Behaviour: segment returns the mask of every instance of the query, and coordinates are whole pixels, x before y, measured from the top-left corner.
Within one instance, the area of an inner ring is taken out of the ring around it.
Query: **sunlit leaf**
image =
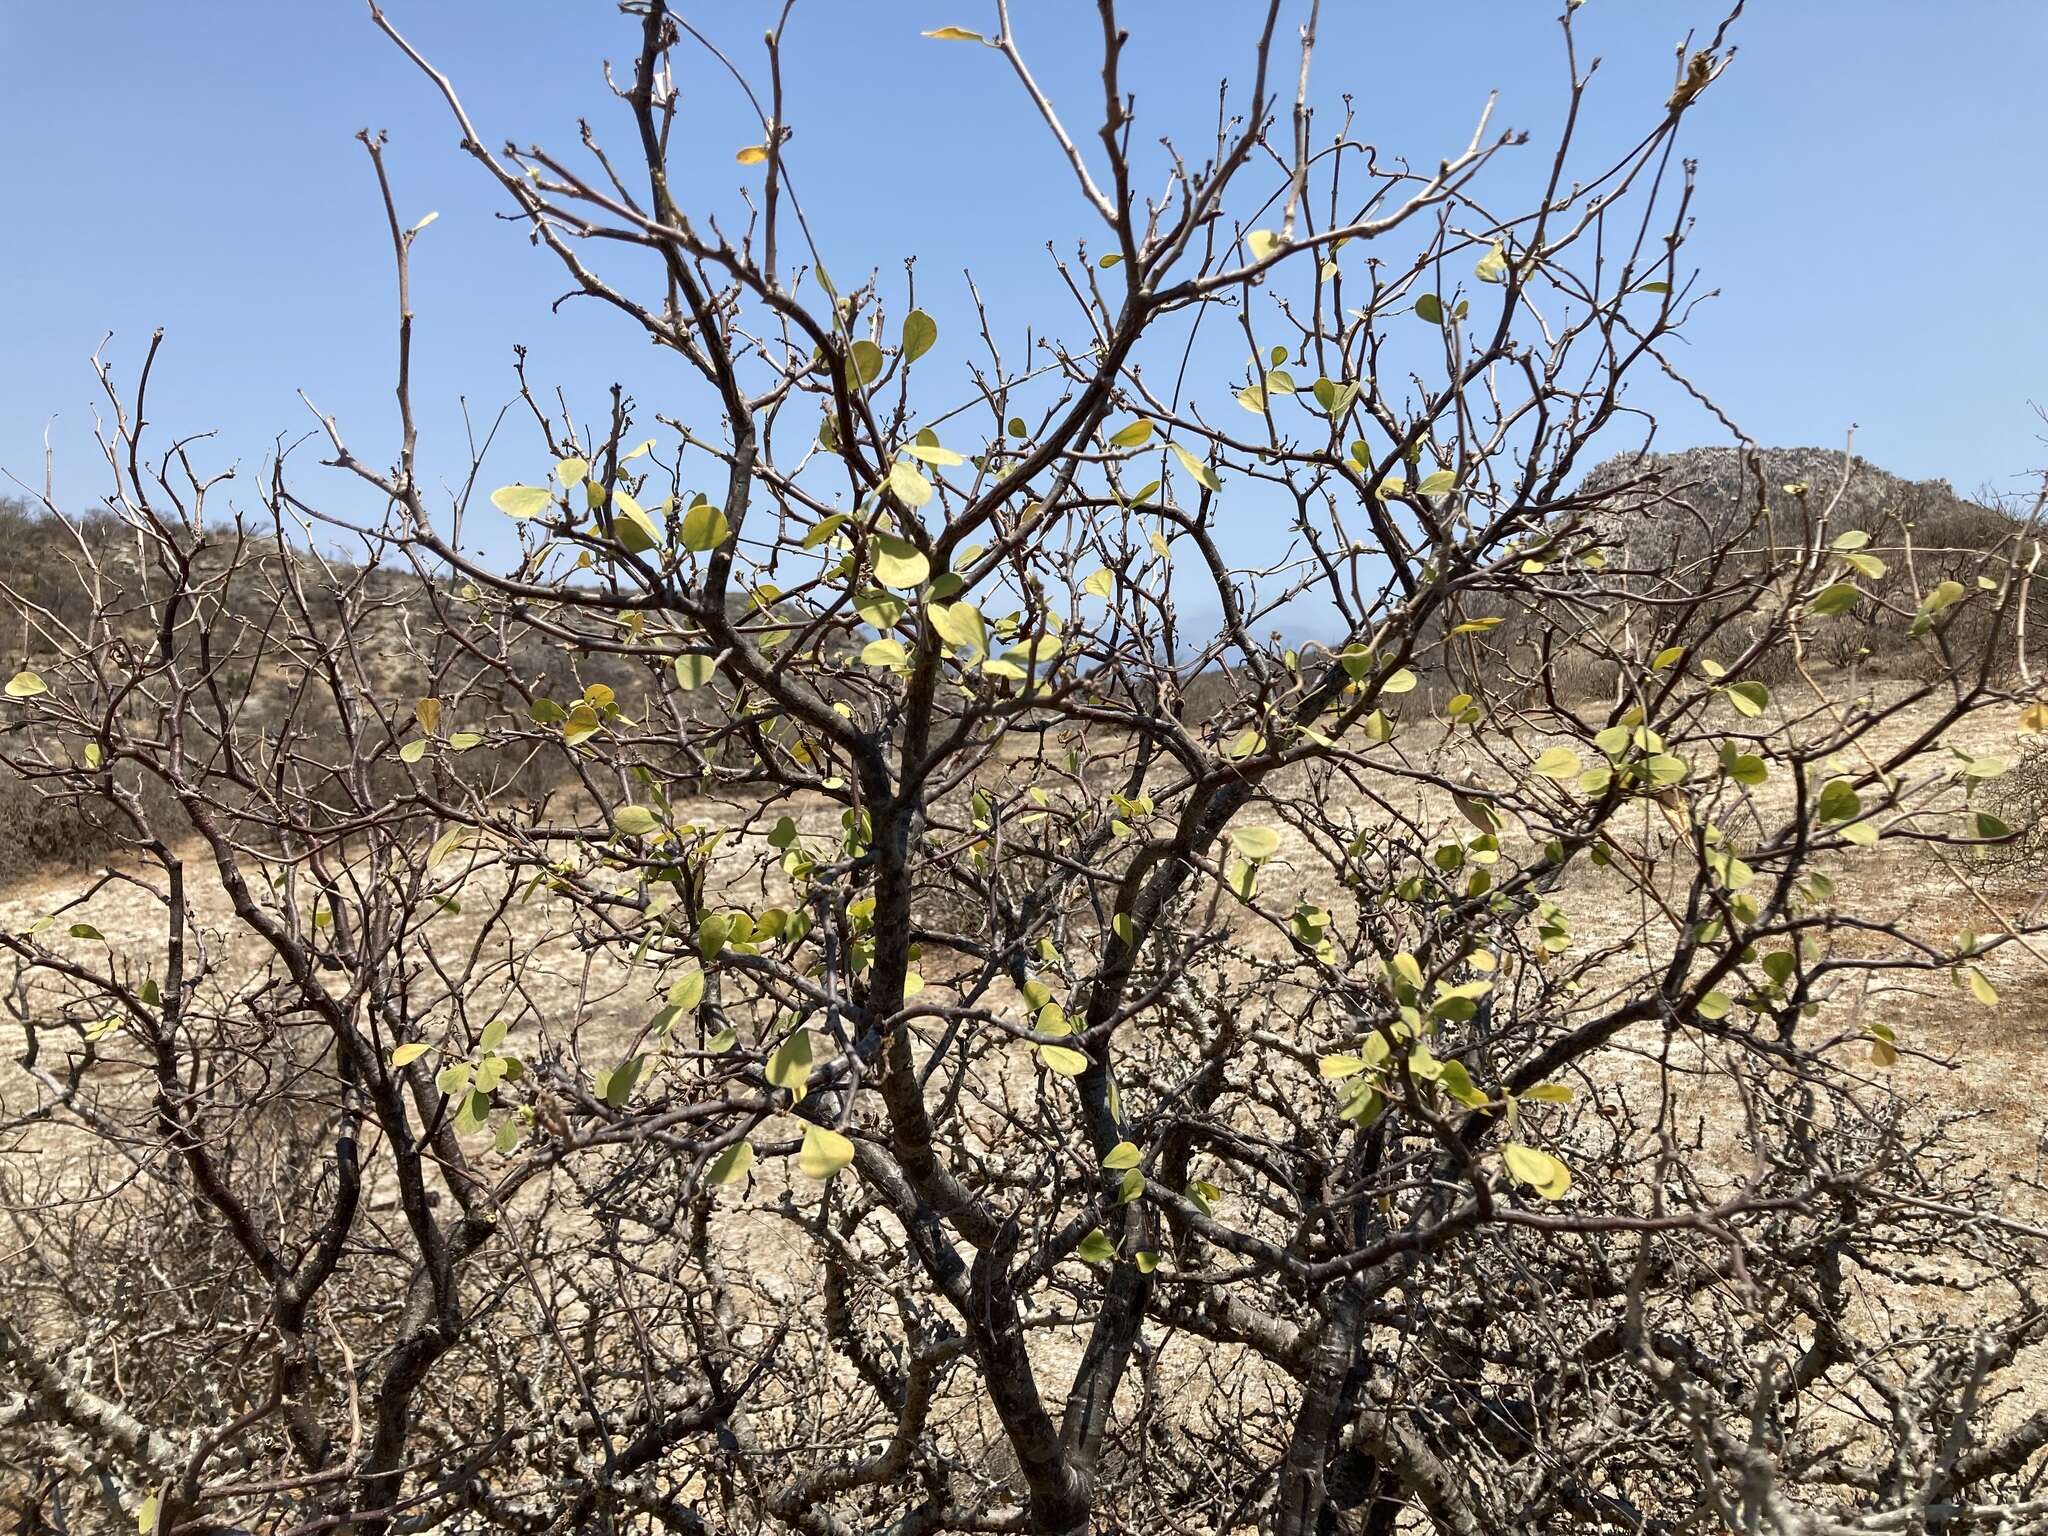
[[[864,387],[873,383],[882,371],[884,359],[880,348],[873,341],[864,338],[853,341],[849,349],[849,384],[858,387]]]
[[[1819,617],[1829,617],[1838,616],[1852,608],[1863,596],[1861,590],[1851,583],[1834,583],[1824,588],[1815,596],[1810,605],[1810,612]]]
[[[610,1070],[599,1074],[598,1092],[603,1101],[612,1108],[622,1108],[629,1099],[645,1065],[645,1056],[637,1054],[626,1059]]]
[[[930,315],[920,309],[914,309],[904,318],[900,344],[902,355],[906,363],[914,361],[925,354],[936,342],[938,331],[936,322]]]
[[[659,830],[661,824],[657,814],[645,807],[633,804],[621,807],[613,816],[613,826],[620,834],[628,836],[645,836]]]
[[[854,1145],[848,1138],[835,1131],[819,1126],[806,1126],[797,1166],[809,1178],[826,1180],[854,1159]]]
[[[1222,483],[1212,468],[1178,443],[1168,443],[1176,458],[1201,485],[1212,492],[1220,490]]]
[[[898,460],[890,466],[887,478],[888,487],[904,505],[913,509],[922,508],[933,499],[934,489],[930,481],[910,461]]]
[[[1279,847],[1279,834],[1269,826],[1247,825],[1231,829],[1231,839],[1238,852],[1248,859],[1261,861],[1272,857]]]
[[[1747,717],[1758,717],[1769,704],[1770,697],[1768,688],[1760,682],[1747,681],[1729,685],[1724,691],[1731,705],[1741,714]]]
[[[791,1094],[793,1104],[801,1101],[805,1095],[812,1061],[812,1052],[809,1030],[800,1028],[793,1031],[768,1057],[764,1074],[771,1086],[784,1089]]]
[[[631,553],[646,553],[656,548],[661,540],[661,531],[650,516],[630,494],[620,489],[611,498],[615,516],[614,531],[621,546]]]
[[[1560,1199],[1570,1189],[1571,1177],[1568,1168],[1555,1157],[1538,1149],[1511,1141],[1503,1146],[1503,1157],[1510,1176],[1547,1199]]]
[[[876,579],[886,586],[902,590],[913,589],[921,585],[930,575],[928,558],[907,540],[886,534],[876,534],[873,539],[873,560]]]
[[[680,529],[682,542],[686,549],[699,553],[708,552],[723,544],[730,535],[730,525],[722,510],[706,500],[691,507],[684,515]]]
[[[703,998],[705,991],[705,980],[702,970],[692,969],[679,978],[669,989],[667,999],[670,1006],[686,1011],[696,1008]]]
[[[711,1164],[706,1174],[706,1181],[713,1186],[722,1186],[741,1181],[754,1165],[757,1156],[751,1143],[743,1140],[724,1150]]]
[[[1077,1246],[1076,1253],[1084,1261],[1093,1264],[1109,1262],[1115,1257],[1115,1247],[1101,1228],[1097,1228],[1090,1231]]]
[[[1084,1053],[1071,1047],[1049,1044],[1040,1044],[1037,1049],[1041,1058],[1049,1069],[1062,1076],[1077,1077],[1087,1070],[1090,1062]]]
[[[544,487],[516,484],[502,487],[492,492],[490,500],[501,512],[515,519],[528,519],[548,510],[553,503],[553,494]]]
[[[968,648],[979,654],[987,650],[987,633],[983,617],[973,604],[964,601],[949,604],[937,603],[929,605],[926,610],[926,616],[943,639],[953,646]]]

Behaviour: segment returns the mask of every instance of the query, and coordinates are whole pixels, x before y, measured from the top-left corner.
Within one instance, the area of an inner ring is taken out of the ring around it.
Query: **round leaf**
[[[490,499],[495,506],[509,517],[522,520],[534,517],[549,509],[553,502],[552,493],[543,487],[516,484],[502,487],[492,492]]]
[[[807,1126],[797,1165],[805,1175],[815,1179],[827,1179],[853,1160],[854,1152],[853,1142],[838,1132],[817,1126]]]

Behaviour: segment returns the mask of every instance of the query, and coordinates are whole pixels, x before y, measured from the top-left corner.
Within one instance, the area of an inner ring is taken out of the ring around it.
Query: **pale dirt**
[[[1971,1156],[2005,1179],[2005,1214],[2030,1222],[2048,1219],[2042,1188],[2048,1078],[2048,952],[2010,944],[1982,964],[2002,1000],[1991,1010],[1937,976],[1871,987],[1856,1007],[1897,1029],[1904,1058],[1895,1070],[1936,1102],[1981,1112],[1966,1134]],[[533,954],[528,989],[537,1009],[522,1019],[509,1044],[524,1055],[559,1046],[594,1069],[612,1061],[661,1003],[650,974],[543,944]],[[1965,854],[1951,849],[1939,860],[1913,844],[1887,842],[1842,864],[1837,879],[1842,908],[1928,936],[1995,932],[1999,913],[2016,914],[2040,899],[2048,882],[1993,889],[1994,911],[1972,892]],[[162,907],[138,884],[63,873],[24,882],[0,895],[0,926],[16,932],[61,907],[64,924],[87,920],[106,934],[116,952],[143,965],[161,946]],[[750,1193],[721,1192],[721,1201],[760,1208],[759,1220],[733,1225],[723,1248],[774,1311],[812,1306],[817,1284],[797,1235],[768,1209],[781,1198],[785,1182],[764,1165]],[[1149,1377],[1153,1403],[1197,1423],[1228,1419],[1272,1391],[1274,1383],[1235,1352],[1182,1340],[1163,1351]],[[1638,921],[1637,899],[1619,874],[1588,871],[1563,892],[1579,946],[1623,937]],[[1615,1042],[1594,1070],[1623,1090],[1657,1091],[1659,1038],[1652,1029]],[[224,897],[208,881],[194,881],[225,977],[260,965],[253,938],[232,932]],[[1047,1398],[1060,1401],[1086,1336],[1071,1324],[1034,1333]],[[756,1426],[765,1442],[801,1443],[830,1425],[829,1404],[792,1402]],[[946,1433],[965,1451],[1001,1443],[987,1405],[964,1392],[947,1406]],[[1282,842],[1265,875],[1268,891],[1289,894],[1294,871],[1311,867],[1299,833],[1257,807],[1247,818],[1276,827]],[[0,1023],[7,1059],[0,1067],[0,1115],[18,1111],[33,1091],[13,1062],[21,1033],[11,1017]],[[54,1161],[79,1151],[78,1132],[52,1125],[34,1130],[7,1153]],[[978,1085],[983,1093],[1021,1098],[1034,1090],[1029,1055],[1020,1045],[1014,1070]],[[1986,721],[1965,739],[1972,750],[2018,755],[2012,731]],[[1252,954],[1279,954],[1284,942],[1272,927],[1239,921],[1240,939]],[[795,808],[806,833],[836,832],[837,809],[820,802]],[[682,807],[682,814],[706,823],[732,824],[737,807],[703,800]],[[1679,1041],[1682,1066],[1710,1066],[1714,1048],[1704,1041]],[[521,932],[546,933],[552,922],[543,903],[522,921]],[[763,889],[734,901],[787,900],[787,890]],[[1887,726],[1877,745],[1904,738],[1912,722]],[[2025,1399],[2001,1405],[2001,1420],[2023,1411]],[[91,941],[62,938],[57,947],[98,948]],[[1718,1172],[1730,1182],[1743,1171],[1732,1162]],[[203,850],[194,848],[192,869],[207,868]],[[1303,888],[1333,908],[1338,896]],[[1908,1300],[1896,1295],[1872,1305],[1897,1306]]]

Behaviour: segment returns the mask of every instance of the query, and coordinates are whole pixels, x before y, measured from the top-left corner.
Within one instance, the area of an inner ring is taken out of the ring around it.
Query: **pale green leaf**
[[[1570,1189],[1571,1177],[1566,1165],[1550,1154],[1520,1143],[1510,1142],[1503,1146],[1504,1161],[1512,1177],[1547,1199],[1561,1198]]]
[[[876,577],[883,585],[901,590],[919,587],[929,576],[930,568],[927,557],[907,540],[884,534],[875,534],[873,559]]]
[[[806,1126],[798,1161],[799,1170],[809,1177],[821,1180],[827,1179],[851,1162],[854,1156],[854,1146],[848,1138],[835,1131],[819,1126]]]
[[[903,324],[900,344],[904,362],[912,362],[928,352],[935,343],[938,331],[935,319],[920,309],[914,309],[906,316]]]
[[[490,500],[500,511],[513,518],[522,520],[534,517],[549,509],[553,502],[552,492],[543,487],[516,484],[502,487],[492,492]]]
[[[1178,443],[1168,443],[1176,458],[1201,485],[1212,492],[1221,490],[1222,482],[1211,467]]]

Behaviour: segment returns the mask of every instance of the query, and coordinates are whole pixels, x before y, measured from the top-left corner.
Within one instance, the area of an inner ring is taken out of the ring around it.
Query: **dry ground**
[[[1897,1069],[1936,1102],[1980,1111],[1968,1134],[1972,1154],[2005,1179],[2008,1216],[2036,1222],[2048,1220],[2042,1180],[2048,1143],[2048,952],[2010,944],[1983,966],[2002,996],[1997,1009],[1985,1009],[1938,977],[1872,987],[1856,1006],[1897,1029],[1905,1055]],[[1937,857],[1912,844],[1887,842],[1843,865],[1837,881],[1844,907],[1931,937],[1996,930],[1998,916],[2030,909],[2048,889],[2048,871],[1989,887],[1959,852]],[[564,1047],[593,1070],[614,1060],[660,1003],[651,975],[578,953],[539,948],[530,983],[537,1008],[523,1019],[510,1044],[528,1055],[551,1043]],[[757,1221],[731,1229],[726,1252],[759,1278],[760,1294],[792,1309],[807,1305],[817,1285],[787,1224],[770,1213],[783,1183],[767,1166],[749,1194],[726,1191],[720,1199],[751,1204],[762,1212]],[[1204,1345],[1172,1351],[1160,1360],[1150,1388],[1177,1411],[1204,1419],[1229,1413],[1231,1396],[1270,1389],[1223,1351]],[[121,951],[143,954],[161,949],[162,908],[137,885],[112,881],[66,919],[87,918]],[[1563,894],[1573,909],[1575,934],[1586,944],[1620,938],[1636,926],[1635,899],[1620,877],[1587,870]],[[46,874],[0,892],[0,926],[17,932],[92,886],[93,875]],[[1618,1040],[1599,1069],[1624,1090],[1633,1079],[1651,1092],[1658,1072],[1654,1043],[1645,1037]],[[1034,1337],[1054,1394],[1060,1394],[1081,1345],[1078,1328],[1049,1328]],[[54,1161],[77,1155],[83,1144],[77,1132],[55,1124],[34,1131],[0,1155]],[[10,1021],[0,1047],[0,1116],[18,1111],[36,1092],[13,1063],[21,1033]],[[228,972],[259,962],[228,922],[224,898],[215,890],[201,893],[208,923],[219,930]],[[1001,1440],[983,1403],[964,1399],[956,1404],[952,1431],[963,1442]],[[1308,865],[1299,835],[1285,828],[1267,882],[1277,894]],[[1987,722],[1966,744],[1975,750],[2017,755],[2011,732]],[[1030,1091],[1030,1057],[1020,1049],[1013,1082],[984,1081],[980,1090],[993,1096]],[[801,1441],[806,1408],[790,1404],[764,1435]],[[796,809],[806,830],[822,833],[837,823],[837,809],[821,802]],[[683,815],[705,822],[731,821],[735,807],[702,800],[679,807]],[[1246,923],[1241,939],[1255,952],[1278,953],[1283,941],[1270,928]],[[1341,898],[1306,881],[1303,892],[1332,905]],[[1885,738],[1902,739],[1915,723],[1902,719],[1886,729]],[[1707,1044],[1690,1043],[1706,1066]],[[535,907],[533,922],[545,924],[545,907]]]

